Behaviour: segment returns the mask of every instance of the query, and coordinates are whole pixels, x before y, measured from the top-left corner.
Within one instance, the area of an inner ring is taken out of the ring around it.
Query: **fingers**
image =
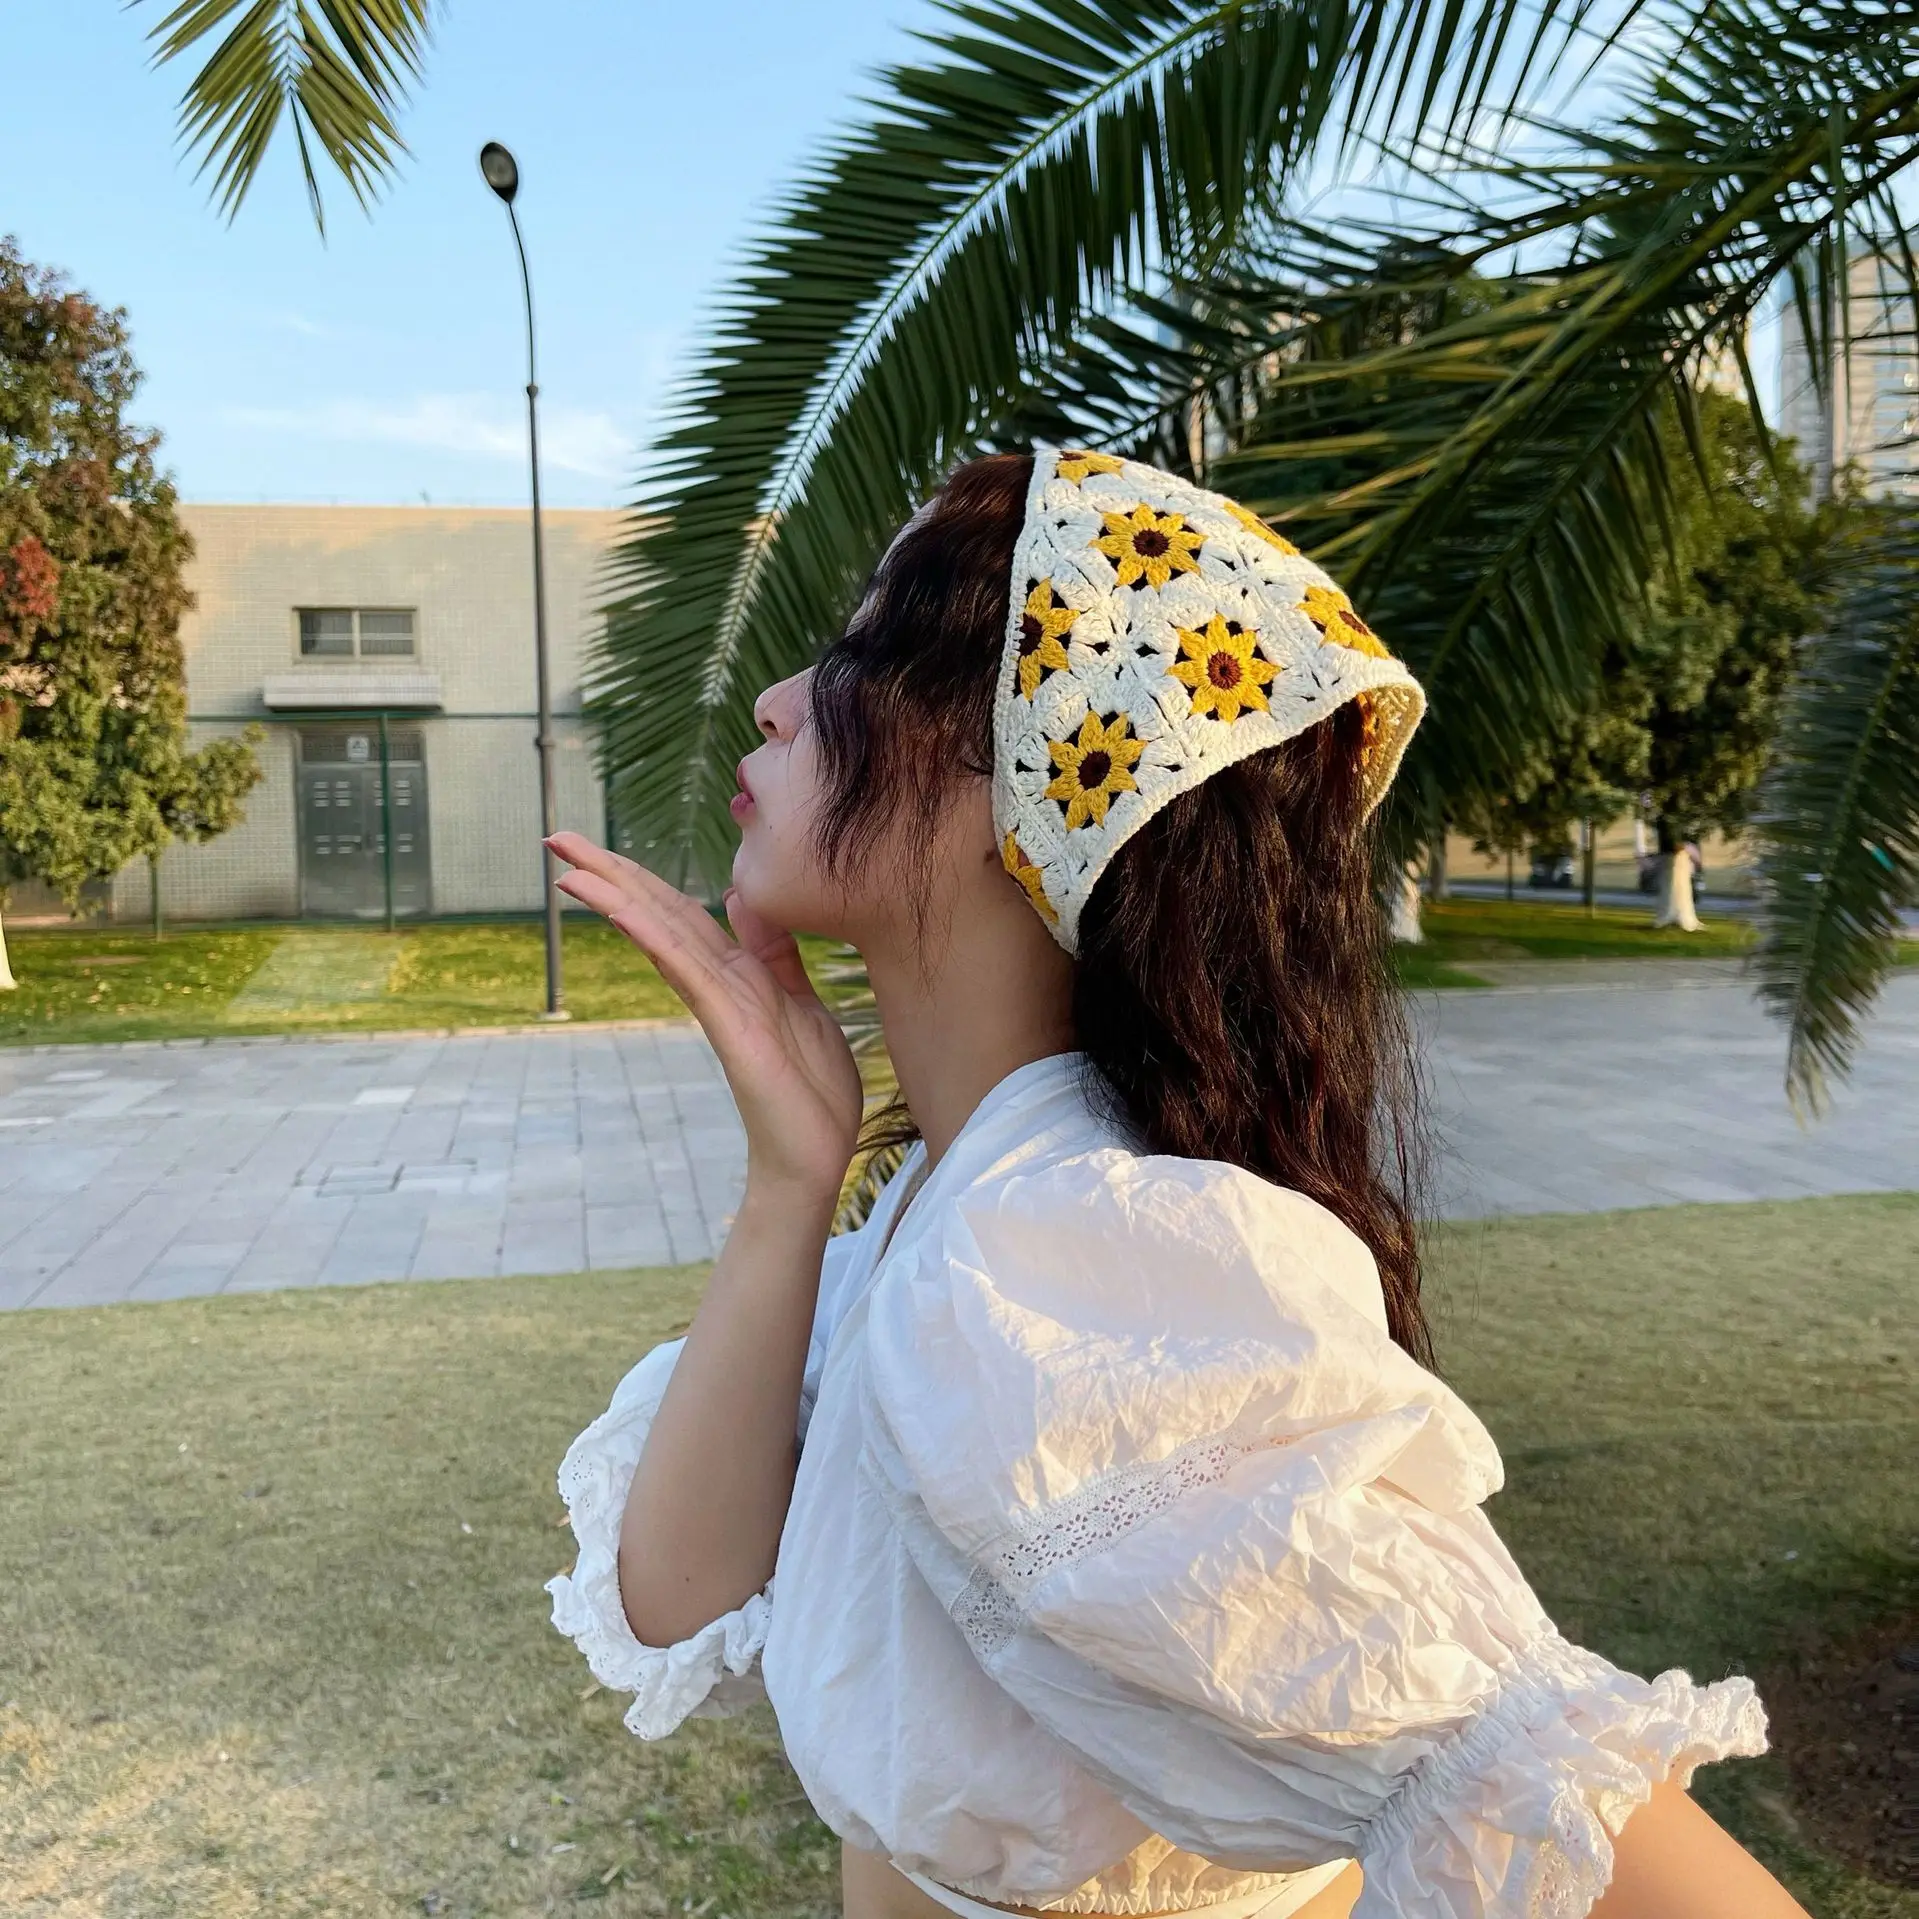
[[[554,835],[544,843],[561,859],[619,890],[626,898],[645,903],[679,930],[680,937],[719,962],[732,950],[732,943],[703,905],[682,893],[638,863],[602,847],[576,833],[566,832]],[[613,912],[597,907],[611,921]]]
[[[655,879],[658,885],[666,885],[635,862],[576,833],[560,831],[544,841],[544,845],[558,857],[571,865],[619,885],[634,885],[641,876]]]
[[[688,938],[674,919],[600,875],[579,868],[557,882],[558,889],[607,919],[651,958],[666,981],[701,1019],[715,1009],[715,994],[721,979],[721,969],[713,954]]]
[[[806,972],[793,934],[748,906],[737,890],[730,887],[723,898],[728,918],[741,947],[765,965],[781,988],[792,998],[817,1003],[818,994]]]

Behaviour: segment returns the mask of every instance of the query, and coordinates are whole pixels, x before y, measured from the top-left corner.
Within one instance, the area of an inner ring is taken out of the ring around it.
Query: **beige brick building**
[[[399,916],[531,911],[541,902],[530,532],[525,511],[490,509],[201,505],[181,509],[197,545],[189,579],[197,601],[182,626],[193,742],[259,725],[264,780],[248,799],[246,823],[209,844],[170,847],[162,866],[162,900],[170,919],[384,916],[389,884]],[[543,515],[561,823],[600,837],[606,826],[602,794],[580,714],[581,662],[595,623],[603,560],[623,521],[617,512],[564,510]],[[151,909],[146,869],[136,864],[113,881],[107,905],[114,920],[143,919]]]

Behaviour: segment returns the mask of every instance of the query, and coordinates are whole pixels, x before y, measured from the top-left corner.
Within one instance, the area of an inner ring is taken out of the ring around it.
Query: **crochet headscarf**
[[[1166,802],[1232,762],[1288,739],[1355,699],[1365,712],[1361,770],[1366,813],[1384,796],[1427,703],[1421,687],[1372,632],[1331,578],[1254,514],[1231,500],[1157,469],[1104,454],[1044,450],[1037,454],[1014,559],[1007,629],[995,699],[993,805],[1002,858],[1063,948],[1076,953],[1079,917],[1097,879],[1119,847]]]

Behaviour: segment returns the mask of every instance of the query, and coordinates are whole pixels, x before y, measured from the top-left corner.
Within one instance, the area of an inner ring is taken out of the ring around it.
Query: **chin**
[[[732,864],[732,884],[742,902],[756,913],[787,930],[837,937],[830,923],[836,916],[827,912],[816,877],[808,871],[796,871],[794,863],[780,857],[782,849],[765,845],[761,837],[750,832],[737,849]]]

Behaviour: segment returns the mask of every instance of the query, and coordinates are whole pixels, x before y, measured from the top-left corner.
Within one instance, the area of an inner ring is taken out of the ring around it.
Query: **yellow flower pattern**
[[[1111,800],[1119,792],[1139,790],[1131,770],[1144,751],[1144,743],[1130,736],[1130,723],[1123,713],[1104,724],[1096,713],[1088,712],[1075,740],[1048,742],[1057,775],[1045,789],[1045,796],[1062,804],[1069,831],[1088,822],[1103,826]]]
[[[1168,671],[1192,691],[1192,713],[1209,714],[1226,723],[1236,720],[1243,709],[1269,710],[1265,688],[1279,671],[1275,664],[1252,651],[1257,634],[1215,612],[1203,630],[1178,629],[1181,656]]]
[[[1194,555],[1204,543],[1203,535],[1188,528],[1182,515],[1175,513],[1159,514],[1150,506],[1142,503],[1129,514],[1103,513],[1104,535],[1091,544],[1115,563],[1119,587],[1136,587],[1143,583],[1159,590],[1176,573],[1199,571]]]
[[[1375,658],[1391,658],[1383,643],[1357,613],[1344,593],[1328,587],[1313,585],[1306,588],[1303,610],[1329,642],[1345,646]]]
[[[1125,463],[1120,459],[1109,455],[1080,451],[1070,451],[1060,454],[1056,468],[1057,476],[1079,485],[1090,475],[1107,475],[1119,473]]]
[[[1057,924],[1058,912],[1046,894],[1041,871],[1027,856],[1013,833],[1009,832],[1005,835],[1002,847],[1002,861],[1005,869],[1024,889],[1032,903],[1047,923]]]
[[[1062,642],[1078,615],[1074,609],[1059,602],[1049,578],[1032,585],[1022,611],[1018,649],[1018,682],[1022,695],[1030,701],[1049,672],[1066,670],[1071,663]]]
[[[1103,869],[1139,824],[1222,767],[1346,711],[1337,736],[1354,746],[1365,809],[1376,807],[1426,704],[1423,694],[1338,586],[1305,552],[1243,504],[1118,453],[1071,448],[1037,453],[1011,576],[993,718],[993,809],[998,853],[1005,871],[1067,953],[1078,953],[1082,917]]]
[[[1354,703],[1361,715],[1361,739],[1359,759],[1362,772],[1369,772],[1377,759],[1382,745],[1383,729],[1376,701],[1370,693],[1360,692],[1354,696]]]
[[[1299,556],[1300,549],[1275,531],[1266,521],[1235,501],[1227,500],[1223,502],[1227,513],[1244,528],[1288,556]]]

